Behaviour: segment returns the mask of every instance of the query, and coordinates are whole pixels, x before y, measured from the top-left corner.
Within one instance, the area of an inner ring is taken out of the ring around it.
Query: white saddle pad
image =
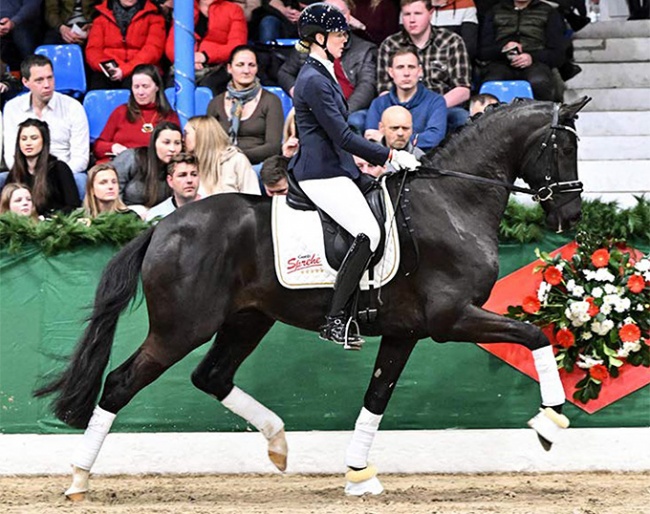
[[[325,251],[321,221],[317,211],[302,211],[291,208],[287,205],[285,196],[274,196],[272,200],[272,232],[276,275],[280,283],[288,289],[333,288],[337,272],[327,262]],[[396,275],[399,266],[400,252],[394,213],[384,180],[381,184],[385,200],[386,210],[386,244],[383,257],[374,269],[374,280],[370,283],[368,271],[364,274],[360,284],[362,290],[367,290],[371,286],[378,287],[387,283]]]

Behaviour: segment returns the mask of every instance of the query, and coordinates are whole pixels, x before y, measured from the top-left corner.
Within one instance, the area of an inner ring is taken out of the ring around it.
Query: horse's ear
[[[584,108],[584,106],[592,100],[592,97],[585,96],[570,104],[563,104],[560,110],[560,119],[565,120],[573,120],[576,116],[579,111]]]

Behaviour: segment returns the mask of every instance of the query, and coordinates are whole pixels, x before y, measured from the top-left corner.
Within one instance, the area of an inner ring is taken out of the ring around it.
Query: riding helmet
[[[331,5],[319,2],[310,5],[301,12],[298,22],[298,30],[301,41],[315,42],[315,35],[319,33],[344,32],[349,32],[350,29],[345,16],[339,9]]]

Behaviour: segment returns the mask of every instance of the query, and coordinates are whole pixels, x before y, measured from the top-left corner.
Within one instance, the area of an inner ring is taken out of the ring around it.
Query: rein
[[[559,124],[559,116],[560,104],[556,103],[554,107],[552,120],[549,133],[541,145],[536,161],[540,159],[547,149],[551,148],[553,159],[550,161],[545,179],[546,183],[537,190],[517,186],[507,181],[472,175],[452,170],[424,167],[417,168],[419,170],[426,171],[437,177],[442,176],[448,176],[465,179],[471,181],[505,188],[510,191],[531,195],[533,200],[540,203],[551,200],[555,194],[582,192],[584,187],[580,180],[570,181],[560,181],[558,169],[558,150],[556,140],[556,130],[563,130],[571,133],[578,139],[577,131],[571,127]]]

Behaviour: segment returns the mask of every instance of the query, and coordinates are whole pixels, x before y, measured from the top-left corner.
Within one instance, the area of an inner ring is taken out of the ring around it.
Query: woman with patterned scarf
[[[238,146],[257,170],[266,158],[280,153],[284,118],[281,102],[277,96],[263,89],[257,76],[257,56],[250,46],[242,45],[234,49],[228,61],[227,70],[231,77],[227,87],[227,91],[214,98],[209,104],[208,114],[215,117],[230,137],[233,144]]]

